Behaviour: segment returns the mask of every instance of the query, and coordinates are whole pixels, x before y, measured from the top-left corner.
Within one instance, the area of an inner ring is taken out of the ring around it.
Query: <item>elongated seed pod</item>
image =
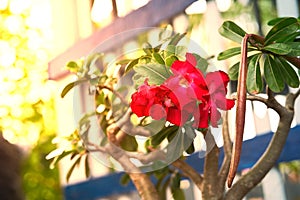
[[[232,185],[233,180],[236,174],[238,166],[240,159],[243,140],[243,136],[245,120],[246,102],[246,89],[247,67],[247,44],[249,37],[248,33],[243,37],[242,44],[242,48],[241,52],[242,56],[241,61],[241,65],[239,71],[238,83],[237,90],[237,98],[236,115],[235,140],[233,146],[233,151],[230,166],[227,182],[227,186],[230,188]]]

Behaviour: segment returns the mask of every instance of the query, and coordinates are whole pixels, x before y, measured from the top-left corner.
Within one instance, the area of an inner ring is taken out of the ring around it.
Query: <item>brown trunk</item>
[[[1,200],[23,200],[24,198],[21,185],[21,181],[20,170],[21,164],[20,153],[17,147],[4,139],[1,132],[0,133],[0,164],[1,168],[0,173],[0,196]]]

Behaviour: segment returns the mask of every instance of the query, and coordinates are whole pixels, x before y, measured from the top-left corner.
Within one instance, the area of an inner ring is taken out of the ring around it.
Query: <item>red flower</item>
[[[149,85],[146,79],[144,83],[144,84],[139,87],[137,92],[132,95],[132,101],[130,105],[133,113],[134,113],[139,117],[146,116],[150,116],[151,112],[153,115],[155,120],[163,117],[163,114],[160,107],[155,106],[154,108],[153,105],[157,105],[155,104],[161,105],[162,99],[164,95],[165,91],[161,87],[157,86],[149,86]],[[159,114],[155,111],[157,111],[162,114]]]
[[[225,72],[221,71],[207,73],[206,78],[200,70],[195,67],[197,63],[195,57],[191,54],[187,53],[186,57],[186,61],[176,61],[172,64],[171,69],[174,75],[170,77],[160,86],[149,86],[147,80],[139,88],[137,92],[132,95],[132,100],[130,105],[133,112],[139,117],[146,116],[150,116],[156,120],[164,118],[168,121],[178,126],[182,126],[189,120],[194,120],[194,126],[198,128],[207,128],[209,123],[216,128],[221,117],[221,115],[218,109],[225,110],[231,109],[234,105],[234,101],[226,98],[227,90],[226,88],[229,81],[229,77]]]
[[[217,124],[221,117],[221,115],[218,109],[218,108],[222,110],[228,110],[232,108],[234,106],[235,102],[234,100],[228,99],[226,98],[227,90],[227,86],[229,82],[229,78],[227,74],[225,72],[221,71],[216,71],[218,72],[211,72],[207,74],[205,79],[206,81],[209,92],[209,97],[208,95],[209,100],[210,110],[210,121],[212,126],[217,127]]]

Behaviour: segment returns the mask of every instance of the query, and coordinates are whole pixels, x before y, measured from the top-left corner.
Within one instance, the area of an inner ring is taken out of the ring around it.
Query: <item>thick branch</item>
[[[144,164],[147,164],[154,161],[159,160],[165,160],[166,158],[166,154],[161,150],[155,150],[145,154],[143,153],[129,152],[126,153],[128,157],[132,158],[136,158],[137,159]]]
[[[209,151],[205,158],[204,169],[204,175],[203,184],[201,185],[202,197],[204,199],[208,199],[212,200],[215,199],[219,199],[223,196],[223,192],[220,193],[219,190],[220,189],[218,185],[218,171],[219,149],[215,143],[214,139],[210,131],[208,131],[205,138],[206,142],[206,144],[213,144],[213,148]]]
[[[171,164],[182,171],[183,175],[187,177],[191,180],[192,180],[195,185],[200,189],[203,181],[203,177],[192,167],[182,160],[180,159],[179,159],[174,162]]]
[[[232,144],[230,138],[228,123],[228,112],[226,112],[224,117],[223,120],[223,125],[222,130],[224,145],[223,144],[224,154],[224,159],[220,170],[218,175],[219,183],[220,190],[224,191],[225,187],[225,183],[228,175],[231,159],[232,153]]]
[[[287,95],[286,107],[280,107],[278,114],[280,115],[280,119],[279,124],[277,130],[274,134],[270,143],[268,147],[262,156],[248,173],[241,177],[233,186],[227,193],[225,197],[226,200],[234,200],[241,199],[254,187],[258,184],[275,164],[280,155],[286,141],[290,128],[291,123],[294,115],[294,102],[297,95],[293,94]],[[271,106],[276,108],[278,103],[279,102],[275,103],[275,99],[271,98],[269,102],[272,105],[273,103],[276,105]]]
[[[148,175],[142,173],[140,169],[133,164],[130,160],[130,159],[123,149],[119,148],[118,146],[120,142],[116,136],[117,135],[116,133],[120,130],[119,126],[115,125],[110,125],[107,129],[107,134],[109,142],[106,146],[107,151],[113,158],[117,160],[128,174],[133,182],[142,200],[155,200],[159,199],[158,193],[157,192],[155,188]],[[121,138],[123,137],[118,137]]]

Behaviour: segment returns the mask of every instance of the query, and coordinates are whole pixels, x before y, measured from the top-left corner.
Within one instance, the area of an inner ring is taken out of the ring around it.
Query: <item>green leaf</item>
[[[160,64],[165,65],[165,62],[163,58],[159,53],[155,52],[152,54],[152,55],[155,60]]]
[[[266,55],[265,61],[264,64],[264,75],[267,83],[270,89],[274,92],[279,92],[283,90],[284,88],[284,83],[283,79],[281,75],[281,72],[278,65],[277,64],[270,55]]]
[[[291,49],[290,53],[289,53],[286,55],[291,56],[295,57],[300,56],[300,42],[289,42],[284,44],[288,45]]]
[[[261,54],[255,54],[250,60],[248,67],[247,78],[246,82],[248,91],[251,93],[257,94],[257,93],[261,92],[263,88],[263,84],[261,74],[259,62],[261,57]]]
[[[83,70],[80,68],[82,67],[78,65],[77,62],[73,61],[71,61],[67,63],[66,68],[70,71],[74,73],[79,72],[77,71]]]
[[[145,44],[145,48],[144,46],[143,50],[147,55],[151,55],[153,50],[152,45],[150,43],[146,42]]]
[[[230,67],[228,71],[228,75],[231,81],[232,80],[237,80],[238,78],[240,63],[241,62],[237,62],[237,63]]]
[[[233,22],[231,21],[225,21],[219,29],[219,33],[223,36],[229,39],[238,43],[242,43],[241,42],[246,33],[245,31]]]
[[[169,43],[169,45],[177,45],[181,39],[185,37],[186,33],[181,34],[179,33],[178,33],[174,35]]]
[[[133,60],[131,59],[120,59],[122,60],[118,60],[116,63],[118,66],[118,64],[123,65],[127,64]]]
[[[195,152],[194,142],[192,142],[190,146],[187,148],[185,152],[188,154],[191,154]]]
[[[66,176],[66,181],[69,182],[69,180],[76,166],[79,166],[80,162],[82,157],[80,156],[79,156],[69,169]]]
[[[217,58],[219,60],[224,60],[233,56],[237,55],[241,53],[241,47],[233,47],[235,48],[231,48],[224,51],[220,53],[219,54]]]
[[[170,182],[170,186],[172,194],[174,200],[184,200],[185,198],[185,196],[183,192],[180,188],[180,185],[181,177],[179,173],[175,173],[177,174],[172,174],[171,177]]]
[[[270,44],[264,47],[263,50],[267,51],[280,55],[285,55],[289,54],[292,50],[291,48],[288,44],[282,43],[272,43],[274,44]]]
[[[283,58],[279,57],[275,57],[275,61],[280,68],[281,73],[284,78],[284,81],[291,87],[295,88],[299,87],[299,78],[296,72],[295,71]]]
[[[125,73],[129,72],[133,67],[139,63],[139,58],[135,59],[131,61],[126,65],[125,69]]]
[[[130,181],[131,180],[129,175],[126,173],[125,173],[121,176],[120,181],[120,183],[124,186],[128,185]]]
[[[170,67],[177,59],[178,61],[178,58],[174,55],[170,55],[172,56],[167,57],[165,60],[166,65]]]
[[[193,54],[197,61],[197,63],[196,67],[202,71],[202,72],[206,72],[206,71],[208,67],[208,61],[197,54],[193,53]]]
[[[233,47],[235,48],[228,49],[220,53],[219,54],[217,58],[219,60],[223,60],[227,59],[236,55],[239,55],[241,52],[241,48],[239,47]],[[257,50],[258,49],[252,48],[248,48],[247,51],[249,52]]]
[[[164,57],[167,58],[167,57],[175,55],[176,50],[176,46],[174,45],[168,45],[164,51]]]
[[[265,38],[265,45],[267,45],[276,42],[281,42],[281,40],[283,40],[288,36],[296,32],[299,28],[299,26],[296,18],[288,17],[290,18],[285,18],[281,20],[272,27],[272,28],[267,34]]]
[[[300,37],[300,32],[294,32],[296,33],[292,33],[286,36],[287,37],[280,38],[279,42],[283,43],[294,42],[299,35]]]
[[[176,46],[175,51],[175,56],[181,60],[185,60],[186,57],[185,56],[187,52],[187,47],[185,46]]]
[[[85,161],[85,175],[87,179],[90,175],[90,168],[88,160],[89,156],[87,155],[86,154]]]
[[[190,145],[193,141],[194,137],[193,139],[189,137],[186,133],[183,132],[183,128],[179,128],[179,129],[175,134],[175,135],[169,143],[167,147],[167,151],[166,156],[167,163],[170,163],[174,161],[179,158],[182,154]]]
[[[79,79],[79,80],[72,82],[66,85],[62,92],[61,91],[61,95],[62,99],[74,86],[75,88],[75,86],[87,81],[87,79]]]
[[[141,75],[144,77],[148,78],[148,80],[149,84],[153,84],[158,85],[162,84],[164,81],[170,77],[171,73],[168,68],[164,65],[149,63],[150,64],[137,65],[133,68],[136,72],[136,73]]]
[[[151,135],[150,141],[151,139],[151,145],[156,146],[157,146],[167,137],[171,134],[178,131],[178,126],[171,126],[167,127],[164,127],[156,134],[152,136]]]
[[[151,133],[151,135],[157,134],[159,132],[164,128],[165,128],[165,122],[167,121],[163,120],[153,120],[152,122],[144,126],[144,128],[150,131]]]
[[[126,134],[124,138],[121,140],[120,145],[122,148],[123,149],[127,151],[136,151],[138,147],[138,144],[134,136],[127,134]]]
[[[266,23],[268,24],[266,25],[273,26],[284,19],[288,18],[290,17],[280,17],[272,19]]]

